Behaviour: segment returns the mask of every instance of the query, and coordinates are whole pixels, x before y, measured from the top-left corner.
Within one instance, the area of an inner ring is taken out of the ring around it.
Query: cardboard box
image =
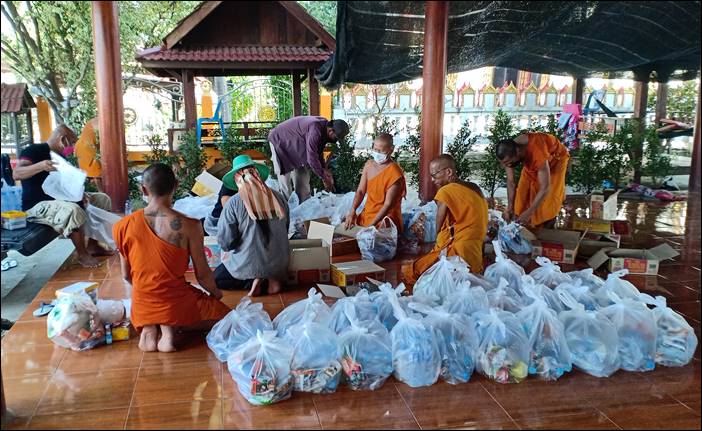
[[[63,288],[56,290],[55,294],[57,298],[59,298],[72,295],[76,295],[82,292],[88,294],[95,303],[97,302],[98,288],[99,284],[95,282],[77,282]]]
[[[630,274],[656,275],[659,269],[660,261],[678,256],[680,254],[666,243],[649,249],[604,249],[599,251],[588,260],[588,264],[594,269],[598,268],[609,261],[608,269],[612,272],[624,269],[628,269]]]
[[[590,218],[594,219],[609,220],[615,220],[617,216],[618,198],[619,190],[605,200],[603,194],[593,194],[590,198]]]
[[[212,194],[218,194],[222,186],[222,181],[204,169],[203,171],[197,178],[196,176],[196,181],[191,190],[194,193],[199,196],[206,196]]]
[[[203,247],[208,264],[209,267],[214,269],[219,266],[222,262],[222,257],[223,253],[219,245],[215,236],[205,236],[204,239],[204,247]],[[187,272],[193,272],[194,270],[192,260],[190,260]]]
[[[371,278],[381,280],[385,278],[385,269],[371,261],[361,260],[349,262],[333,264],[331,267],[331,279],[332,283],[338,286],[345,287],[352,285],[359,282],[367,281]]]
[[[544,256],[557,263],[564,263],[573,264],[577,255],[582,237],[583,236],[580,232],[561,230],[541,229],[536,234],[536,240],[532,240],[533,249],[532,254],[533,257]]]
[[[292,285],[314,283],[328,283],[330,280],[330,267],[331,263],[329,245],[321,239],[308,239],[306,240],[290,240],[290,260],[288,270],[288,284]]]
[[[608,220],[589,218],[574,217],[572,221],[572,230],[584,232],[585,231],[610,234],[612,230],[612,222]]]
[[[604,234],[592,232],[586,232],[583,236],[580,244],[579,253],[580,256],[591,257],[600,250],[605,249],[614,249],[620,247],[621,239],[621,235],[611,234]]]
[[[346,230],[340,224],[336,229],[330,224],[313,220],[307,223],[307,239],[320,239],[331,246],[330,250],[331,256],[340,256],[350,254],[359,253],[358,245],[354,235],[360,228],[356,229]]]

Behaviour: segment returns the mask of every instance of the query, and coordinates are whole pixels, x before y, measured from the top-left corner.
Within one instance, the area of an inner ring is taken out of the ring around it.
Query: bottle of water
[[[125,207],[124,212],[125,216],[128,215],[132,214],[131,202],[129,198],[128,198],[125,203]]]
[[[1,211],[21,210],[22,198],[22,188],[19,186],[11,186],[7,184],[2,179],[1,196]]]

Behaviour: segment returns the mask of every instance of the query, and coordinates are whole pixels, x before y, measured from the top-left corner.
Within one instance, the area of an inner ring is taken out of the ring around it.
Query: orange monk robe
[[[230,311],[229,307],[220,301],[198,290],[187,283],[184,276],[189,263],[189,251],[169,243],[157,236],[147,223],[142,209],[124,218],[114,225],[113,230],[114,239],[121,254],[128,261],[131,268],[132,290],[131,322],[137,330],[148,325],[187,326],[196,324],[204,320],[220,320]]]
[[[387,214],[397,227],[398,232],[402,232],[403,227],[401,203],[406,194],[406,185],[404,177],[404,173],[400,167],[396,162],[392,162],[389,166],[367,182],[367,196],[365,205],[363,210],[357,219],[357,225],[365,227],[369,226],[375,217],[384,205],[387,191],[396,183],[400,182],[401,191],[393,203]]]
[[[450,183],[438,189],[434,201],[444,203],[447,208],[447,213],[440,231],[438,232],[435,246],[432,251],[416,260],[403,271],[405,282],[411,285],[415,283],[418,277],[438,261],[442,250],[446,248],[447,256],[461,256],[470,266],[472,273],[479,273],[483,271],[483,242],[487,233],[488,217],[488,210],[487,201],[474,190],[460,183]],[[453,238],[450,232],[453,227]]]
[[[96,159],[97,153],[97,139],[96,134],[91,122],[85,123],[85,125],[75,146],[75,153],[77,157],[80,169],[86,172],[88,177],[94,178],[101,177],[101,163]]]
[[[565,179],[569,157],[568,149],[554,136],[544,133],[529,133],[525,156],[523,162],[523,166],[516,192],[514,207],[516,215],[520,215],[531,206],[539,190],[538,173],[539,169],[545,162],[549,162],[550,176],[550,189],[540,205],[533,213],[530,224],[536,226],[555,218],[560,213],[565,196]]]

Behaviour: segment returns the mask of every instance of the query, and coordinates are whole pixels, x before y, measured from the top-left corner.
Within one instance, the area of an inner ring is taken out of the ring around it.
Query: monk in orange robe
[[[536,227],[552,227],[565,199],[565,180],[569,157],[568,149],[554,136],[544,133],[524,133],[515,138],[499,142],[496,148],[496,155],[504,167],[507,175],[508,205],[505,216],[510,221],[515,218],[521,224]],[[519,164],[523,165],[518,185],[515,190],[514,168]]]
[[[387,133],[382,133],[374,140],[372,155],[373,159],[365,164],[356,194],[351,208],[345,219],[345,225],[347,229],[355,225],[364,227],[378,225],[387,215],[397,227],[398,232],[402,232],[403,226],[401,206],[402,199],[406,194],[406,186],[403,169],[391,158],[394,149],[392,136]],[[367,199],[363,210],[360,215],[356,216],[356,210],[367,194]]]
[[[75,152],[80,169],[86,172],[88,177],[92,179],[100,192],[102,192],[101,169],[101,164],[97,157],[97,152],[98,144],[96,131],[98,127],[98,119],[97,117],[87,121],[75,146]]]
[[[433,183],[437,186],[438,190],[434,198],[437,205],[436,223],[438,232],[435,246],[432,251],[416,260],[409,266],[403,269],[404,282],[411,287],[422,274],[439,260],[441,253],[445,250],[447,256],[459,256],[468,263],[473,273],[479,273],[483,271],[483,242],[487,233],[488,217],[488,209],[487,202],[477,184],[460,180],[456,172],[455,162],[450,155],[442,154],[430,163],[430,172]]]
[[[171,168],[165,164],[157,163],[144,170],[142,190],[149,200],[146,208],[124,218],[113,226],[113,236],[120,253],[122,276],[131,286],[131,321],[135,328],[141,331],[139,349],[149,352],[155,351],[168,352],[175,351],[174,337],[176,328],[208,329],[229,312],[230,308],[220,301],[222,293],[216,286],[213,274],[208,266],[203,247],[203,230],[199,220],[191,219],[171,208],[177,182]],[[197,280],[208,293],[198,290],[187,282],[184,276],[191,258]]]

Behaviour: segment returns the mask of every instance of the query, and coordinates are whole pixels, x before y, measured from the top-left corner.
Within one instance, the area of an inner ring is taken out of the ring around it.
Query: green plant
[[[696,79],[682,82],[682,85],[674,87],[669,87],[666,110],[669,118],[674,117],[683,121],[693,121],[696,107],[697,88]],[[649,91],[647,104],[648,110],[655,110],[657,98],[657,91]]]
[[[407,125],[407,132],[408,136],[403,145],[398,151],[396,158],[409,180],[410,186],[414,187],[418,187],[419,183],[419,162],[421,146],[421,115],[418,119],[418,125],[413,130]]]
[[[660,184],[660,181],[672,173],[672,166],[670,157],[665,152],[665,150],[658,136],[655,126],[651,126],[646,129],[646,133],[645,137],[646,141],[644,153],[644,162],[642,168],[643,175],[650,176],[654,187]]]
[[[205,167],[207,162],[207,156],[202,148],[197,142],[196,134],[194,130],[190,130],[183,138],[183,142],[178,148],[179,162],[179,168],[176,174],[179,181],[179,185],[176,191],[175,199],[186,196],[195,183],[197,177]]]
[[[179,159],[177,155],[170,154],[166,144],[161,136],[157,134],[153,134],[146,137],[147,145],[149,148],[149,153],[145,156],[145,160],[148,164],[163,163],[173,167],[178,163]]]
[[[496,147],[498,142],[504,139],[508,139],[513,137],[515,132],[515,127],[509,115],[500,109],[498,110],[493,123],[489,130],[489,143],[486,149],[486,152],[476,165],[477,169],[478,180],[481,186],[487,193],[491,201],[494,200],[494,195],[498,187],[506,181],[506,175],[504,169],[499,161],[496,157]]]
[[[568,171],[566,182],[570,185],[577,191],[589,193],[601,187],[603,182],[606,178],[606,174],[603,167],[605,162],[605,151],[597,147],[595,143],[607,142],[608,137],[607,130],[604,124],[600,123],[595,130],[587,134],[578,148],[570,152],[571,158],[571,165]]]
[[[334,157],[331,163],[331,168],[335,183],[336,193],[345,193],[356,190],[365,163],[367,159],[360,155],[355,154],[356,143],[354,138],[349,139],[350,135],[347,138],[332,145],[332,153]],[[313,175],[316,180],[319,181],[317,177]]]
[[[472,158],[473,148],[477,140],[477,136],[471,136],[469,122],[466,120],[461,127],[452,142],[449,143],[446,149],[446,153],[452,156],[455,162],[457,175],[461,180],[468,181],[471,177],[474,166],[476,163]]]
[[[603,170],[604,177],[612,182],[615,189],[620,187],[625,179],[636,166],[636,157],[634,154],[634,150],[637,145],[642,145],[643,139],[643,132],[639,126],[641,121],[637,119],[628,119],[612,136],[608,136],[606,140],[607,144],[602,150]],[[638,162],[640,164],[640,158]]]

